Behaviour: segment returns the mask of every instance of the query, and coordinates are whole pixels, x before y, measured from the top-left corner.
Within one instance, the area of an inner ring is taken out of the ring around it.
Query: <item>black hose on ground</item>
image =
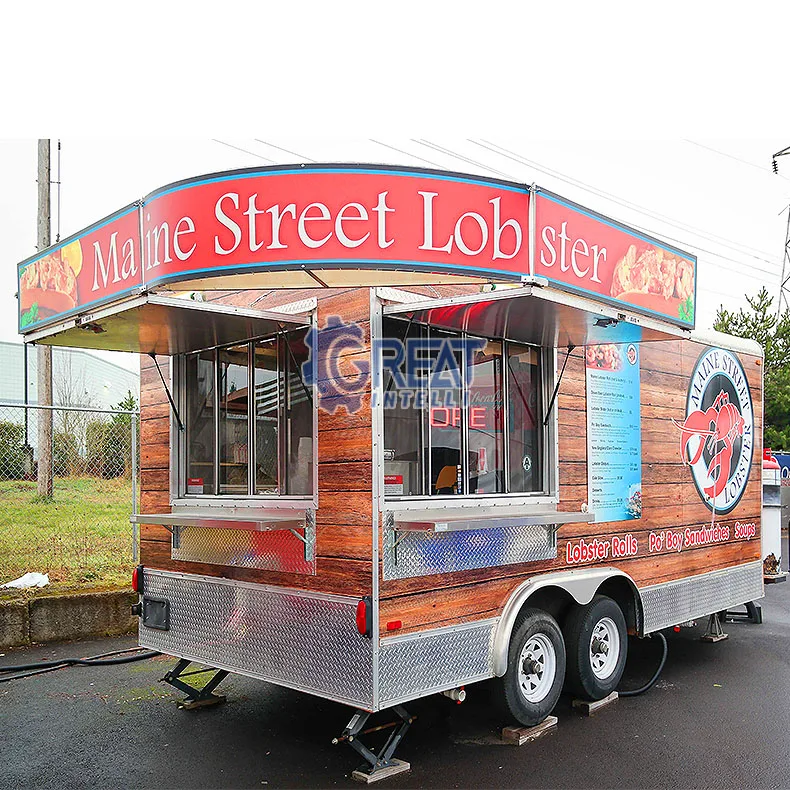
[[[0,673],[7,673],[11,672],[22,673],[0,678],[0,683],[75,665],[90,666],[115,665],[145,660],[161,655],[159,651],[147,651],[140,653],[141,648],[136,647],[83,658],[67,658],[56,660],[38,662],[27,664],[4,666],[0,667]],[[120,655],[136,651],[138,655],[124,656]]]
[[[653,675],[647,683],[641,687],[633,690],[625,690],[617,692],[620,697],[625,697],[636,696],[646,692],[656,683],[664,667],[667,658],[668,650],[667,642],[665,636],[660,632],[656,632],[662,643],[662,656],[658,667]]]

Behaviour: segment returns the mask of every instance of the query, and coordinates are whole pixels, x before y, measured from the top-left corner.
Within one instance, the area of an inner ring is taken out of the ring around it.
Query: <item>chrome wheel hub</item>
[[[593,673],[600,680],[604,680],[611,676],[618,664],[620,653],[620,636],[616,625],[611,618],[604,617],[595,624],[590,643],[590,662]]]
[[[522,695],[528,702],[539,703],[548,695],[554,683],[557,669],[557,658],[555,649],[550,639],[545,634],[537,633],[528,638],[521,652],[519,663],[518,683]]]

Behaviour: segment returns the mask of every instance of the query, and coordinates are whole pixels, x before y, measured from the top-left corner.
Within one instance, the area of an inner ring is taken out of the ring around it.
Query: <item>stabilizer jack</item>
[[[394,758],[393,755],[415,718],[408,713],[402,706],[396,706],[391,709],[396,713],[400,720],[377,726],[363,729],[372,713],[357,709],[340,737],[333,739],[333,744],[346,742],[365,759],[366,763],[352,773],[352,778],[359,782],[370,783],[410,770],[410,763]],[[389,728],[394,729],[379,752],[375,753],[359,740],[359,736]]]
[[[211,667],[190,672],[185,672],[191,661],[182,658],[174,668],[167,673],[159,682],[165,682],[183,692],[187,695],[185,699],[176,703],[180,709],[190,710],[199,708],[224,703],[227,698],[223,695],[217,695],[212,692],[229,673],[225,670],[218,670]],[[182,678],[206,673],[207,672],[216,672],[202,688],[197,688],[184,681]]]

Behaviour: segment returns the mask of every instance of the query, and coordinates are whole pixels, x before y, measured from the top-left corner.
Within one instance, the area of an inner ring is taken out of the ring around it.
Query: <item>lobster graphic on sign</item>
[[[710,407],[704,411],[696,410],[689,414],[683,423],[672,420],[682,430],[680,452],[683,459],[687,459],[687,448],[692,437],[697,436],[701,438],[693,455],[688,461],[690,466],[698,463],[706,447],[712,456],[707,466],[707,475],[712,484],[704,487],[704,492],[714,499],[724,492],[733,455],[735,440],[744,435],[745,421],[735,405],[730,403],[728,394],[722,389]]]
[[[672,420],[681,431],[680,452],[683,462],[690,467],[693,479],[702,500],[712,510],[712,514],[730,512],[742,497],[750,472],[753,448],[753,409],[747,380],[741,364],[735,355],[722,349],[708,349],[698,360],[689,387],[685,421]]]

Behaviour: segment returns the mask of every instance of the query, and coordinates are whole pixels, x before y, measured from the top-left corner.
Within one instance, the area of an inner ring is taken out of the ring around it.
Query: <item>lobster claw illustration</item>
[[[714,481],[711,485],[704,487],[704,492],[714,499],[723,492],[726,485],[736,439],[744,434],[745,422],[742,416],[734,404],[730,403],[728,394],[721,390],[710,407],[704,411],[698,410],[691,412],[683,423],[673,420],[676,426],[681,429],[680,452],[684,462],[692,466],[699,461],[706,447],[714,453],[707,468],[708,479]],[[693,435],[702,438],[697,447],[692,458],[688,457],[687,448]]]

